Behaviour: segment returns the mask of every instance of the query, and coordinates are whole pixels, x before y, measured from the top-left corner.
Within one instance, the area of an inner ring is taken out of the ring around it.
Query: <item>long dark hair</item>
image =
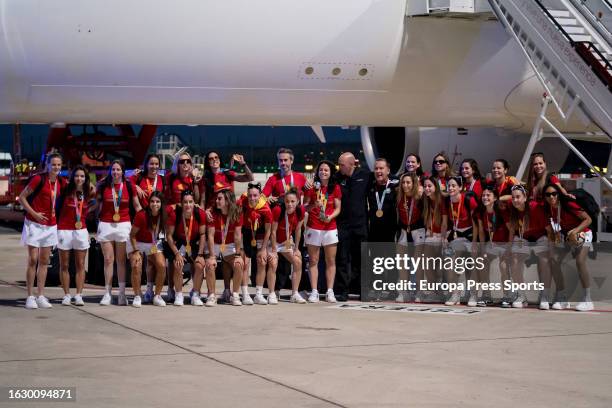
[[[528,193],[522,185],[516,185],[512,187],[511,192],[516,191],[516,190],[521,191],[525,195],[526,199],[524,206],[525,207],[524,212],[523,221],[523,231],[527,230],[529,226],[530,210],[530,204],[531,200]],[[519,212],[512,202],[510,205],[510,223],[516,231],[518,227],[519,217]]]
[[[160,156],[154,153],[149,153],[145,158],[143,164],[143,170],[138,176],[138,183],[149,176],[148,171],[148,167],[149,161],[153,158],[157,158],[160,165],[161,167],[161,160]]]
[[[490,191],[494,195],[495,199],[493,206],[494,215],[493,230],[495,231],[499,226],[504,224],[502,211],[499,206],[499,194],[494,182],[489,184],[483,184],[482,189],[483,193],[486,191]],[[485,219],[487,213],[486,210],[486,206],[482,203],[481,199],[478,204],[478,211],[481,215],[483,220]]]
[[[404,169],[406,172],[410,172],[409,171],[407,167],[407,160],[410,156],[415,157],[419,166],[416,170],[416,173],[415,171],[417,177],[421,177],[424,173],[422,168],[422,164],[421,159],[419,155],[415,153],[409,153],[406,157],[405,166],[404,164]]]
[[[302,208],[300,204],[299,203],[299,195],[298,190],[294,187],[292,187],[286,192],[284,197],[287,197],[287,195],[295,195],[298,200],[298,203],[295,210],[296,214],[298,218],[302,216]],[[283,218],[285,214],[286,210],[284,199],[280,202],[280,218]]]
[[[461,173],[461,169],[464,163],[468,163],[472,169],[473,175],[474,180],[479,180],[483,177],[482,176],[477,163],[474,159],[469,158],[463,160],[460,165],[460,174],[463,179],[463,175]]]
[[[167,216],[166,211],[164,211],[164,196],[162,192],[156,190],[151,193],[149,199],[149,205],[146,206],[145,210],[147,218],[147,223],[149,231],[153,231],[154,227],[152,221],[153,216],[150,207],[150,203],[152,198],[158,198],[161,202],[161,206],[159,212],[159,216],[160,230],[165,232],[165,228]]]
[[[314,182],[321,182],[319,175],[319,170],[322,164],[327,164],[330,169],[330,176],[327,187],[327,190],[330,195],[334,190],[337,183],[336,173],[336,169],[335,164],[328,160],[321,160],[317,165],[314,175]]]
[[[545,192],[549,187],[554,188],[557,193],[558,201],[559,199],[559,204],[564,211],[568,212],[572,212],[572,210],[569,206],[569,202],[573,202],[577,204],[576,200],[562,192],[561,188],[557,184],[548,182],[541,191],[543,197]],[[547,213],[550,209],[548,205],[545,206]],[[583,211],[582,207],[580,207]]]
[[[208,158],[211,153],[216,153],[219,158],[221,166],[221,156],[217,150],[211,150],[206,153],[205,157],[204,168],[204,174],[205,186],[209,191],[207,192],[212,193],[214,188],[214,175],[211,168],[209,159]]]
[[[111,162],[111,163],[108,170],[107,176],[102,180],[101,179],[100,186],[102,188],[99,188],[100,191],[108,187],[112,186],[113,181],[112,172],[112,167],[116,164],[117,164],[121,167],[122,173],[122,181],[124,182],[126,181],[125,172],[125,164],[123,160],[121,159],[116,159]]]
[[[442,205],[444,205],[444,201],[437,178],[434,176],[430,176],[425,178],[424,182],[428,180],[434,185],[435,189],[431,201],[433,201],[433,208],[430,204],[430,198],[424,195],[423,204],[423,218],[425,221],[425,225],[427,226],[427,219],[433,219],[434,223],[440,225],[442,220],[441,209],[442,211]]]
[[[218,196],[218,194],[222,194],[225,200],[228,204],[228,213],[227,220],[229,224],[237,222],[240,218],[241,214],[241,208],[236,202],[236,198],[234,192],[229,189],[224,189],[217,192],[215,196]],[[221,213],[220,209],[215,207],[214,211]]]
[[[81,165],[76,165],[72,170],[69,177],[69,181],[66,187],[59,196],[57,204],[57,213],[59,214],[64,203],[66,198],[73,194],[76,190],[76,186],[75,177],[77,171],[83,171],[85,176],[85,180],[83,186],[83,201],[88,201],[91,190],[89,175],[89,173],[85,167]]]

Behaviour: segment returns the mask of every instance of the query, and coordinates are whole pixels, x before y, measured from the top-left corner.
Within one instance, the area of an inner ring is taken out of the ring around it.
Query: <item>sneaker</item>
[[[242,304],[245,305],[252,305],[254,304],[253,300],[247,291],[243,291],[242,296]]]
[[[52,308],[52,306],[49,302],[47,298],[41,295],[36,298],[36,302],[39,308],[43,308],[44,309],[48,308]]]
[[[182,292],[180,292],[175,294],[175,298],[174,303],[173,301],[174,306],[183,306],[184,304],[184,297]]]
[[[166,303],[161,296],[162,295],[155,295],[153,298],[153,305],[156,306],[165,307],[166,305]]]
[[[513,303],[506,299],[503,299],[501,302],[500,306],[503,308],[511,308]]]
[[[76,294],[74,298],[75,305],[78,306],[84,306],[85,304],[84,302],[81,294]]]
[[[70,306],[72,298],[70,294],[65,294],[63,298],[61,304],[65,306]]]
[[[453,306],[459,304],[460,300],[460,296],[458,293],[454,292],[445,303],[446,306]]]
[[[211,294],[209,295],[208,296],[205,305],[207,307],[212,307],[216,305],[217,303],[216,295],[215,294]]]
[[[175,299],[176,293],[174,289],[172,288],[168,288],[167,293],[167,302],[169,303],[173,303]]]
[[[100,302],[100,305],[105,306],[107,306],[111,304],[111,294],[107,292],[104,295]]]
[[[542,310],[548,310],[550,309],[550,305],[548,301],[546,300],[542,301],[540,301],[539,305],[539,309]]]
[[[415,295],[414,302],[417,303],[422,303],[423,301],[423,293],[421,291],[417,291]]]
[[[487,301],[483,298],[479,298],[476,303],[476,306],[479,307],[486,307],[487,305]]]
[[[231,297],[231,304],[234,306],[242,306],[242,301],[241,303],[240,297],[238,293],[234,292]]]
[[[563,302],[558,301],[554,303],[553,302],[552,309],[557,310],[569,309],[571,308],[571,304],[569,302],[561,301]]]
[[[318,303],[320,299],[319,297],[319,293],[315,288],[308,297],[308,302],[311,303]]]
[[[136,308],[140,308],[142,305],[142,300],[140,296],[134,296],[132,303],[132,306]]]
[[[326,293],[325,301],[329,303],[337,303],[334,293],[332,289],[328,289]]]
[[[221,303],[225,303],[227,304],[231,303],[231,291],[228,289],[224,289],[220,299],[219,299]]]
[[[300,294],[296,292],[297,293],[292,294],[290,300],[291,303],[305,304],[306,302],[306,301]]]
[[[407,293],[403,291],[399,291],[401,292],[398,292],[398,296],[396,297],[395,302],[401,303],[405,303],[409,301],[409,297]]]
[[[575,309],[576,311],[580,311],[582,312],[594,310],[594,305],[592,301],[583,301],[578,303]]]
[[[204,304],[202,301],[198,292],[193,292],[192,296],[190,297],[191,303],[191,305],[196,306],[203,306]]]
[[[25,307],[27,309],[38,309],[38,304],[37,306],[36,298],[33,296],[28,296],[26,300]]]
[[[268,303],[268,302],[261,293],[257,293],[254,298],[254,303],[258,305],[267,305]]]
[[[148,289],[145,293],[143,297],[143,303],[149,304],[150,303],[151,303],[154,296],[154,295],[153,291]]]
[[[276,293],[272,292],[268,295],[268,299],[267,300],[269,305],[277,305],[278,303],[278,299]]]
[[[475,295],[470,295],[468,300],[467,302],[467,306],[470,307],[477,307],[478,304],[477,299]]]
[[[125,306],[129,305],[129,303],[125,293],[119,293],[118,296],[118,303],[116,303],[120,306]]]
[[[521,294],[520,293],[514,302],[512,302],[512,308],[523,308],[526,304],[527,302],[525,297]]]

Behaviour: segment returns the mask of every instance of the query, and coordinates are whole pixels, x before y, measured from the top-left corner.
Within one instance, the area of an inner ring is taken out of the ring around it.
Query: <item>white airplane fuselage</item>
[[[529,131],[538,113],[543,90],[522,53],[498,21],[484,18],[462,18],[404,17],[406,0],[180,0],[172,2],[157,0],[91,0],[85,3],[75,0],[0,0],[0,123],[108,123],[415,126],[495,126]]]

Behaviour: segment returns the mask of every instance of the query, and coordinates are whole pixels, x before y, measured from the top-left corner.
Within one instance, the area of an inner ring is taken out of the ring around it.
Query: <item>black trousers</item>
[[[338,228],[339,238],[336,259],[336,274],[334,292],[338,295],[361,294],[361,246],[362,242],[366,241],[366,232],[352,229]]]

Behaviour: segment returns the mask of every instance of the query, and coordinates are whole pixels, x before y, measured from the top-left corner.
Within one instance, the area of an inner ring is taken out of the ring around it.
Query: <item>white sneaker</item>
[[[316,289],[312,291],[308,298],[308,302],[311,303],[318,303],[320,299],[319,297],[319,293]]]
[[[166,303],[161,296],[162,295],[155,295],[153,298],[153,305],[163,307],[167,306],[166,305]]]
[[[452,306],[456,305],[460,303],[460,295],[457,293],[455,291],[445,303],[446,306]]]
[[[26,300],[25,307],[27,309],[38,309],[38,304],[37,306],[36,298],[33,296],[28,296]]]
[[[231,297],[231,304],[234,306],[242,306],[242,302],[241,302],[239,294],[236,292],[234,292]]]
[[[254,304],[253,300],[249,294],[248,291],[243,291],[242,296],[242,304],[245,305],[252,305]]]
[[[513,303],[512,301],[512,308],[522,308],[524,307],[526,303],[526,299],[524,295],[520,294],[519,294],[517,298]]]
[[[410,298],[408,293],[404,291],[400,291],[399,290],[398,295],[395,300],[395,302],[401,303],[405,303],[409,302]]]
[[[576,311],[580,311],[582,312],[594,310],[594,305],[592,301],[583,301],[578,303],[575,309]]]
[[[278,303],[278,299],[276,293],[272,292],[268,295],[268,299],[267,300],[269,305],[277,305]]]
[[[63,298],[61,304],[65,306],[70,306],[72,298],[70,294],[65,294]]]
[[[107,292],[104,295],[100,302],[100,305],[105,306],[107,306],[111,304],[111,294]]]
[[[332,289],[328,289],[326,293],[325,300],[326,302],[331,303],[337,303],[334,293]]]
[[[129,303],[125,293],[119,293],[118,296],[117,301],[119,306],[125,306],[129,305]]]
[[[291,304],[292,303],[305,304],[306,302],[306,301],[298,292],[294,292],[296,293],[293,293],[290,299]]]
[[[468,298],[467,306],[470,307],[477,307],[478,304],[477,299],[475,295],[470,295],[469,300]]]
[[[548,301],[546,300],[539,302],[539,309],[542,310],[548,310],[550,309],[550,305]]]
[[[176,292],[174,303],[173,301],[174,306],[183,306],[184,304],[184,300],[183,293],[181,292],[177,293]]]
[[[84,302],[81,294],[76,294],[74,298],[75,305],[78,306],[84,306],[85,304]]]
[[[571,309],[571,304],[568,302],[562,301],[560,302],[558,301],[554,303],[553,302],[552,309],[557,310]]]
[[[196,306],[203,306],[204,304],[202,301],[198,292],[194,292],[190,299],[191,299],[191,305]]]
[[[261,293],[257,293],[254,298],[254,303],[258,305],[267,305],[268,303],[268,302]]]
[[[47,298],[41,295],[36,298],[36,302],[39,308],[47,309],[48,308],[52,308],[52,306],[49,302]]]
[[[207,307],[212,307],[216,305],[217,303],[216,295],[214,294],[210,294],[212,295],[208,295],[205,305]]]
[[[136,308],[140,308],[142,305],[142,300],[140,296],[134,296],[132,303],[132,306]]]

